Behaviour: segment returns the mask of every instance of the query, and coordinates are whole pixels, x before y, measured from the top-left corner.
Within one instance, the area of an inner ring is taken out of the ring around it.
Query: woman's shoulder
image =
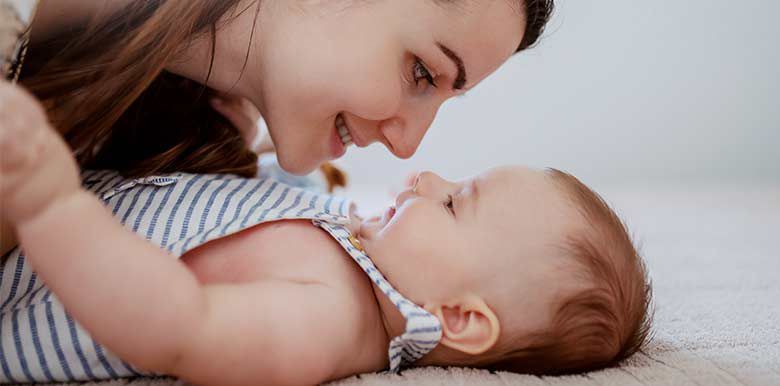
[[[0,0],[0,71],[7,80],[16,80],[20,71],[29,39],[29,26],[40,0]]]

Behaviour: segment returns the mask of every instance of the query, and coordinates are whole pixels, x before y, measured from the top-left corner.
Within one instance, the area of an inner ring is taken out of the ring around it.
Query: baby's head
[[[364,221],[359,232],[362,244],[379,269],[401,293],[439,318],[443,328],[441,344],[417,363],[421,365],[456,365],[542,374],[556,374],[585,371],[612,365],[636,351],[648,339],[650,290],[644,266],[623,224],[602,199],[574,177],[556,170],[540,171],[522,167],[501,167],[462,182],[451,182],[429,172],[419,174],[413,187],[397,196],[396,203],[383,216]],[[387,317],[386,327],[394,337],[403,331],[403,320],[384,296],[377,296]]]

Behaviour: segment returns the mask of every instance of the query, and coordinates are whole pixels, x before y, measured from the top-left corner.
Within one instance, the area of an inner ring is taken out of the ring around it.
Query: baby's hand
[[[0,209],[3,220],[16,224],[28,220],[44,210],[52,203],[61,198],[79,190],[80,186],[79,181],[78,167],[68,147],[57,132],[51,127],[39,102],[24,90],[0,79]]]

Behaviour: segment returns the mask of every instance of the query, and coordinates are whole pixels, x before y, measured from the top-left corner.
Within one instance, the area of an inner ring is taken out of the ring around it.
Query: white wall
[[[341,163],[349,172],[354,184],[386,186],[397,183],[411,170],[430,169],[452,178],[464,177],[495,165],[513,163],[555,167],[570,171],[590,184],[723,183],[780,183],[780,15],[780,0],[558,0],[558,12],[540,46],[516,57],[466,96],[445,104],[416,156],[406,162],[394,159],[378,144],[366,149],[352,148]]]

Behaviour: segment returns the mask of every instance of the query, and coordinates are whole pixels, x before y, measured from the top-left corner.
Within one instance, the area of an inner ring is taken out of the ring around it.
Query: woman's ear
[[[425,309],[438,317],[442,325],[442,335],[441,344],[452,349],[460,351],[467,354],[474,355],[482,354],[492,348],[497,342],[500,332],[500,324],[497,316],[481,297],[470,294],[444,304],[426,304]]]

